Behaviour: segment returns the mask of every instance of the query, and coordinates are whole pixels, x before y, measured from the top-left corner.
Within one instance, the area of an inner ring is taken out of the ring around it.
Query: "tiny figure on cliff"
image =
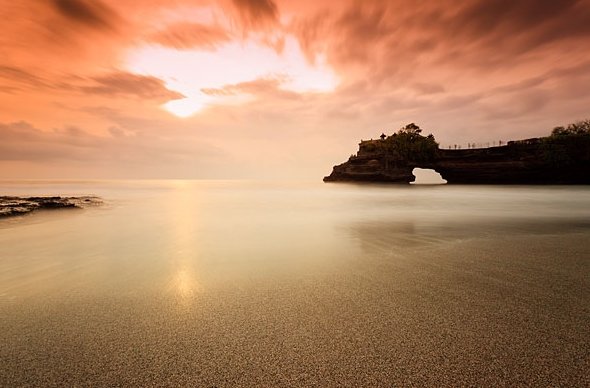
[[[380,135],[380,138],[382,141],[386,139],[387,136],[383,133]]]

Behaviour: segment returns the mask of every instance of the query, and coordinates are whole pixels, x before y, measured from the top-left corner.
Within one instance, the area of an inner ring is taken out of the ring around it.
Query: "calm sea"
[[[590,231],[590,188],[582,186],[471,186],[429,185],[395,186],[311,183],[276,183],[272,182],[160,180],[156,181],[5,181],[0,183],[2,195],[98,195],[104,200],[104,205],[80,210],[41,211],[24,216],[0,220],[0,300],[12,299],[31,294],[66,293],[71,281],[79,280],[83,271],[84,286],[76,292],[84,292],[86,287],[104,288],[109,284],[123,292],[138,285],[163,284],[180,276],[182,287],[188,289],[212,280],[232,281],[233,277],[247,277],[252,273],[276,270],[289,271],[304,265],[341,265],[351,258],[411,248],[431,247],[435,244],[450,244],[465,240],[487,238],[495,240],[514,235],[555,234]]]

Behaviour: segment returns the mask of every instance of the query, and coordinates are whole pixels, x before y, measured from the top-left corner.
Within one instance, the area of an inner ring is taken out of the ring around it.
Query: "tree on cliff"
[[[390,152],[397,158],[409,161],[427,162],[434,159],[438,148],[438,144],[435,140],[434,136],[430,133],[427,137],[421,135],[422,129],[414,123],[410,123],[402,128],[396,133],[386,139],[387,144]]]
[[[579,121],[575,123],[570,124],[566,127],[561,126],[553,128],[551,135],[553,137],[567,136],[586,135],[590,135],[590,121],[588,118],[587,120]]]
[[[414,123],[410,123],[403,127],[398,131],[398,133],[403,132],[410,134],[419,135],[422,131],[419,126],[418,126]]]

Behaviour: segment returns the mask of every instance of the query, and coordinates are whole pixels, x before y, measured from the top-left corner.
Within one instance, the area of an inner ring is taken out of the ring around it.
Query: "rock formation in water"
[[[100,199],[92,196],[74,197],[61,197],[57,196],[49,197],[26,197],[0,196],[0,217],[20,215],[29,213],[35,210],[45,209],[81,208],[86,206],[95,205],[102,203]]]
[[[335,166],[331,174],[324,178],[324,182],[368,182],[409,183],[414,181],[415,177],[412,172],[414,168],[434,169],[449,183],[472,184],[590,184],[590,120],[567,126],[555,128],[551,136],[509,142],[505,145],[486,148],[476,148],[447,150],[439,148],[433,136],[422,136],[420,128],[414,124],[410,124],[391,136],[382,135],[379,140],[360,141],[358,153],[352,156],[345,163]]]

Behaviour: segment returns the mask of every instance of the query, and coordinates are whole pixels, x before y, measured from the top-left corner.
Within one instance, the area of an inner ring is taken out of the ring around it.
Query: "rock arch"
[[[410,183],[418,185],[422,184],[431,185],[446,184],[447,180],[444,179],[441,174],[432,168],[428,168],[416,167],[412,170],[412,174],[415,176],[415,180]]]

